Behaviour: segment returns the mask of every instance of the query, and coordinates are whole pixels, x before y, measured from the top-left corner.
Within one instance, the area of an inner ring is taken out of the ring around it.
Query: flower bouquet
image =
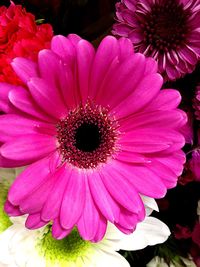
[[[87,0],[65,1],[31,1],[4,2],[0,8],[0,201],[0,267],[84,267],[137,266],[200,266],[200,203],[200,130],[199,126],[200,114],[200,71],[199,67],[200,51],[200,0],[148,0],[92,1]]]

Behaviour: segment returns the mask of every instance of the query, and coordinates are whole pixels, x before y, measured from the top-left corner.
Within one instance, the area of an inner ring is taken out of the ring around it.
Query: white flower
[[[177,261],[176,262],[176,258],[172,263],[172,261],[168,264],[166,263],[164,259],[157,256],[153,258],[146,266],[147,267],[183,267],[183,265],[184,264],[185,264],[184,266],[187,267],[196,267],[195,263],[194,263],[190,257],[190,255],[188,259],[181,257],[180,256],[180,260],[183,262],[181,263]]]
[[[45,227],[38,230],[29,230],[24,227],[25,218],[21,217],[17,218],[11,218],[13,225],[1,234],[0,235],[0,266],[5,267],[87,267],[130,267],[129,263],[118,253],[116,251],[121,249],[126,250],[134,250],[141,249],[149,245],[153,245],[164,242],[170,234],[168,227],[162,222],[155,218],[147,216],[145,220],[139,224],[133,234],[126,235],[121,232],[113,225],[109,224],[105,237],[100,243],[92,243],[81,239],[76,229],[74,229],[70,235],[61,240],[56,240],[52,238],[50,226]],[[148,214],[154,209],[158,209],[154,200],[146,197],[142,199],[146,205]]]

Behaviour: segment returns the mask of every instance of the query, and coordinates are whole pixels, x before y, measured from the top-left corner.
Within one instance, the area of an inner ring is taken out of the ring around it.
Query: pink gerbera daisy
[[[192,72],[200,56],[200,23],[200,0],[121,0],[121,2],[116,4],[116,16],[117,22],[113,27],[113,34],[130,38],[130,39],[134,45],[136,51],[152,57],[158,61],[158,70],[166,80],[174,80],[188,73]]]
[[[113,222],[123,233],[129,233],[133,231],[138,221],[143,220],[145,215],[144,207],[140,194],[155,198],[163,197],[167,189],[175,186],[183,167],[184,155],[181,149],[184,144],[184,139],[178,130],[186,121],[186,114],[177,108],[181,98],[179,93],[175,89],[160,90],[163,81],[161,76],[157,73],[157,65],[155,61],[140,54],[134,54],[131,42],[123,38],[118,40],[111,36],[106,37],[101,43],[96,52],[91,44],[75,35],[71,35],[67,38],[62,36],[55,36],[51,43],[51,50],[42,50],[39,54],[37,64],[24,58],[16,58],[11,64],[19,77],[24,83],[24,87],[2,84],[0,107],[8,114],[0,116],[0,140],[3,144],[0,150],[2,167],[9,167],[30,165],[17,177],[10,190],[5,208],[8,214],[14,216],[29,213],[25,226],[32,229],[40,227],[52,221],[53,236],[60,239],[66,235],[76,226],[83,238],[87,240],[98,241],[102,239],[106,231],[107,221]]]

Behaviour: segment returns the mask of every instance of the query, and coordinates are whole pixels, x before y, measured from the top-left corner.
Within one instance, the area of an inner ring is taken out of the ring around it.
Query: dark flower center
[[[84,122],[76,131],[75,136],[76,143],[75,144],[76,148],[82,151],[87,152],[91,152],[95,150],[100,146],[101,140],[101,135],[98,127],[96,124],[88,123]]]
[[[108,110],[97,106],[95,106],[90,103],[83,107],[81,106],[74,110],[70,112],[66,118],[60,121],[57,125],[57,138],[60,146],[59,147],[63,160],[66,161],[79,168],[94,168],[101,163],[105,163],[109,157],[111,157],[116,149],[116,141],[118,134],[117,130],[118,126],[117,122],[112,118],[110,118],[108,114]]]
[[[190,15],[189,12],[183,9],[183,5],[179,4],[177,0],[165,0],[158,3],[153,4],[150,11],[146,13],[143,19],[144,23],[142,23],[144,34],[144,38],[147,45],[151,45],[155,50],[155,48],[162,52],[178,48],[181,44],[185,42],[186,36],[189,30],[188,27],[188,19]]]

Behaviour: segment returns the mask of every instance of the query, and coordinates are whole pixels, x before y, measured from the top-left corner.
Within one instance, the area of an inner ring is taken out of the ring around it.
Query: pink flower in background
[[[193,115],[192,111],[186,111],[187,117],[188,118],[187,122],[180,130],[182,134],[183,134],[185,138],[185,142],[192,145],[193,143],[194,136],[193,123]]]
[[[195,110],[196,119],[199,120],[200,120],[200,86],[199,84],[196,88],[196,92],[195,97],[193,102],[193,106]]]
[[[16,58],[12,63],[14,70],[24,83],[24,87],[2,84],[4,94],[0,95],[0,108],[8,114],[0,116],[0,140],[3,144],[0,150],[2,167],[9,167],[29,165],[16,179],[10,190],[5,208],[9,215],[16,216],[29,213],[26,223],[27,228],[35,229],[53,221],[53,237],[61,238],[67,235],[76,225],[83,239],[97,241],[102,239],[105,233],[108,221],[113,222],[123,233],[129,233],[133,231],[138,221],[143,220],[145,215],[144,206],[139,194],[155,198],[160,198],[164,196],[167,189],[175,186],[177,182],[177,176],[181,174],[185,158],[184,154],[181,150],[185,142],[183,137],[179,130],[186,122],[186,114],[177,108],[181,99],[179,92],[172,89],[160,90],[163,82],[162,78],[157,72],[157,65],[154,60],[138,53],[134,54],[132,44],[128,39],[122,38],[118,40],[111,36],[104,38],[96,52],[90,43],[75,35],[70,35],[66,38],[62,36],[55,36],[52,40],[50,50],[42,50],[39,55],[37,64],[24,58]]]
[[[200,225],[199,221],[197,222],[196,223],[193,230],[192,234],[192,238],[193,242],[197,244],[200,250]]]
[[[193,175],[193,179],[197,181],[200,181],[200,149],[197,149],[192,152],[192,157],[189,162],[189,168],[191,171]]]
[[[184,226],[177,224],[174,232],[174,235],[176,239],[186,239],[191,238],[192,234],[192,232],[188,226]]]
[[[120,0],[122,1],[116,4],[116,18],[117,22],[113,27],[113,34],[119,36],[128,37],[134,45],[136,51],[152,57],[158,61],[158,70],[166,80],[174,80],[181,77],[187,73],[192,72],[200,56],[200,28],[199,24],[200,16],[200,0],[147,0]]]

